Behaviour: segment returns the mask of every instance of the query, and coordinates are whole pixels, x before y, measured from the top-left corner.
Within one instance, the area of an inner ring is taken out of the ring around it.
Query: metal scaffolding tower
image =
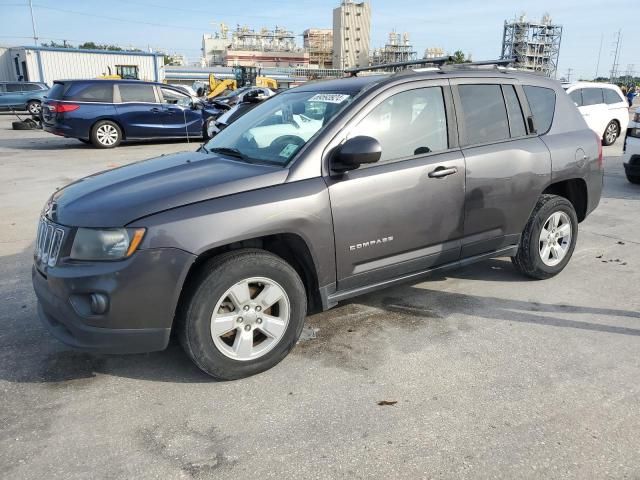
[[[387,64],[400,62],[404,62],[417,59],[417,53],[410,42],[408,33],[399,34],[393,31],[389,33],[387,42],[383,48],[374,49],[371,55],[370,63],[374,65],[379,64]]]
[[[562,33],[562,26],[553,24],[550,16],[546,13],[541,22],[529,22],[524,15],[514,21],[505,21],[504,28],[501,58],[515,58],[517,66],[524,69],[541,72],[550,77],[555,77],[557,69]]]

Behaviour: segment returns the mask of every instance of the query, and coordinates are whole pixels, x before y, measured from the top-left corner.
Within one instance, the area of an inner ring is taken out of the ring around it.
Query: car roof
[[[378,83],[390,76],[388,75],[364,75],[366,76],[352,77],[348,77],[337,79],[311,81],[289,90],[290,91],[310,91],[314,92],[325,91],[342,91],[357,92],[370,85]]]
[[[563,83],[563,88],[567,89],[572,88],[606,88],[610,89],[619,90],[618,86],[614,84],[602,82],[592,82],[580,81],[578,82],[572,82],[568,83],[568,82]]]
[[[87,83],[104,83],[121,84],[125,83],[138,84],[159,85],[164,86],[170,86],[164,83],[130,79],[61,79],[59,80],[54,80],[53,84],[54,83],[74,83],[78,82]]]
[[[14,81],[0,80],[0,84],[16,83],[23,84],[31,84],[46,85],[46,83],[45,82],[25,81]]]

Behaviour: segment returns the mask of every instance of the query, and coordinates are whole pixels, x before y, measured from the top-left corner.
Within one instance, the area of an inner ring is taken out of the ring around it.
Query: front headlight
[[[145,233],[145,228],[132,229],[120,228],[103,229],[83,228],[78,228],[72,246],[70,257],[75,260],[117,260],[126,258],[133,254],[139,245]]]

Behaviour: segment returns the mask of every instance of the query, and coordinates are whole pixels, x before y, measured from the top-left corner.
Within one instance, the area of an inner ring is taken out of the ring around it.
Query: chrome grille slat
[[[34,256],[36,262],[43,267],[46,265],[52,267],[56,265],[61,249],[65,234],[64,229],[54,224],[44,217],[41,217],[38,227],[36,241],[36,246]]]

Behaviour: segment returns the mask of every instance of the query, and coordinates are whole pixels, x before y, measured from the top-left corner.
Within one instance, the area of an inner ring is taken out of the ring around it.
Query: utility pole
[[[34,16],[32,0],[29,0],[29,6],[30,10],[32,27],[33,33],[33,37],[35,46],[38,46],[38,39],[36,31],[36,25]]]
[[[595,75],[594,80],[598,78],[599,74],[599,67],[600,63],[601,55],[603,44],[604,35],[605,34],[601,33],[601,39],[598,56],[597,59],[596,71]]]
[[[573,68],[568,68],[566,78],[567,82],[570,82],[571,80],[571,74],[573,70]]]
[[[617,39],[615,43],[615,47],[613,64],[612,66],[610,78],[610,82],[613,83],[615,77],[617,76],[618,62],[620,50],[621,38],[621,29],[619,29],[617,33]]]

